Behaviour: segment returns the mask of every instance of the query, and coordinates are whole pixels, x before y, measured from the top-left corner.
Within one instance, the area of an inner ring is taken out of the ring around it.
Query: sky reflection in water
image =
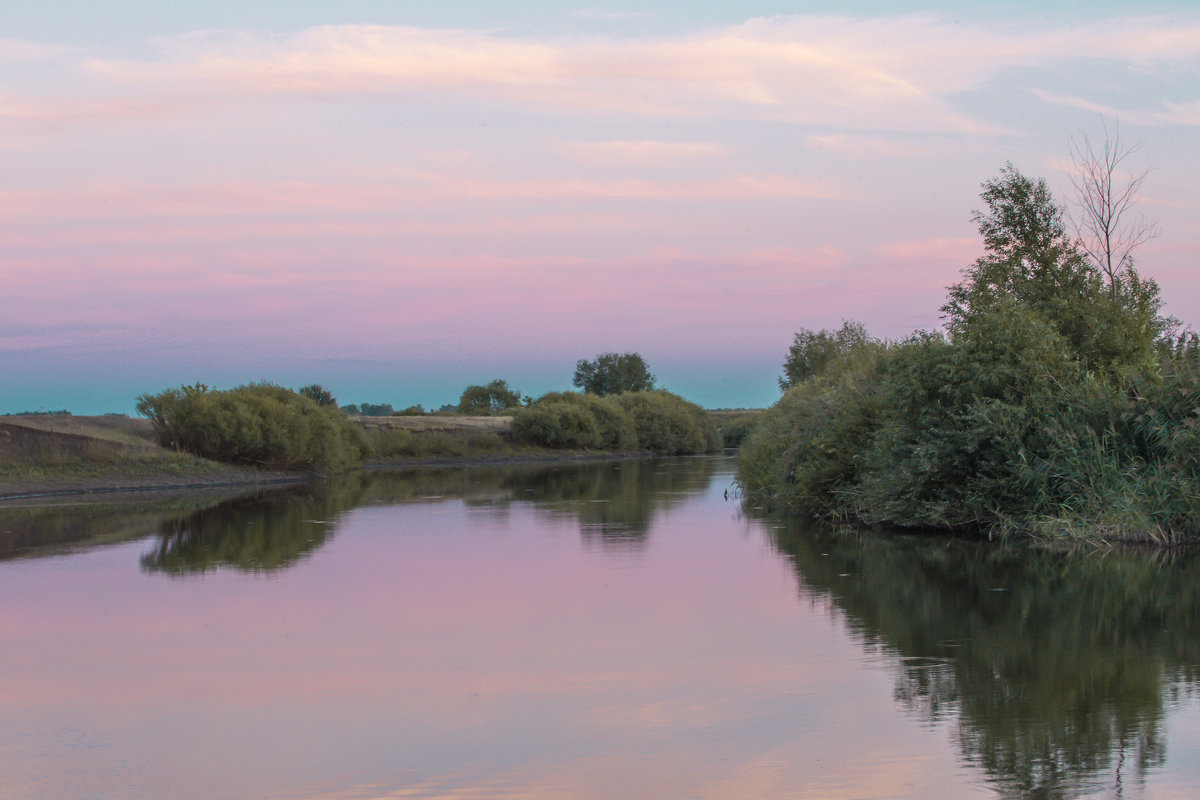
[[[51,557],[15,547],[0,568],[0,794],[6,797],[313,798],[912,798],[1117,796],[1190,797],[1200,783],[1197,684],[1197,570],[1189,561],[1124,554],[1078,557],[953,542],[824,534],[772,519],[752,520],[722,495],[731,478],[727,461],[693,460],[360,476],[334,485],[156,516],[154,536]],[[7,508],[0,530],[31,523]]]

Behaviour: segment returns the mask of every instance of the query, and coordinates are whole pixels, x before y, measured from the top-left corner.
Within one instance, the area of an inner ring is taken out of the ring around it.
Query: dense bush
[[[513,434],[521,440],[550,447],[611,450],[645,450],[662,454],[675,454],[709,452],[719,448],[720,440],[710,415],[698,406],[666,391],[631,392],[605,397],[567,392],[547,394],[532,404],[518,410],[513,419]]]
[[[664,455],[711,452],[720,448],[721,444],[715,425],[709,415],[701,407],[665,390],[627,392],[616,396],[615,401],[633,420],[639,448]]]
[[[285,388],[269,384],[252,384],[222,391],[198,384],[140,396],[137,406],[139,412],[150,419],[162,445],[216,460],[282,469],[340,470],[360,464],[368,448],[363,432],[337,408],[318,405],[314,400]]]
[[[517,410],[513,417],[512,430],[516,438],[532,443],[556,448],[579,449],[632,450],[639,446],[633,419],[613,398],[567,392],[546,394],[533,403]]]
[[[718,434],[724,448],[738,448],[755,429],[763,418],[761,409],[747,409],[745,410],[723,410],[710,413],[716,425]]]

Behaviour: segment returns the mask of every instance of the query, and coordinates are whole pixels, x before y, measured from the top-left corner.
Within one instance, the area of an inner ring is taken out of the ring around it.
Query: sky
[[[605,352],[639,352],[665,387],[710,408],[768,406],[794,331],[860,321],[877,337],[938,328],[946,289],[983,250],[971,219],[982,183],[1010,162],[1069,202],[1071,141],[1117,131],[1135,169],[1150,169],[1137,210],[1158,223],[1160,235],[1137,252],[1139,269],[1160,284],[1168,313],[1200,328],[1200,14],[1191,2],[1022,2],[990,4],[875,2],[571,2],[223,0],[192,4],[110,0],[6,0],[0,7],[0,412],[66,409],[76,413],[132,412],[138,395],[196,381],[223,388],[263,380],[295,387],[320,382],[342,402],[437,406],[455,402],[465,386],[501,378],[530,396],[569,388],[575,362]]]

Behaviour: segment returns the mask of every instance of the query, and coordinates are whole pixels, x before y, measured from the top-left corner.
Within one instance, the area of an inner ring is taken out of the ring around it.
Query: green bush
[[[639,446],[633,420],[612,398],[568,392],[546,394],[531,404],[518,409],[513,416],[512,429],[514,436],[521,440],[548,447],[574,449],[632,450]]]
[[[721,448],[721,443],[715,424],[706,411],[699,406],[664,390],[628,392],[616,396],[615,401],[633,420],[639,448],[660,454],[669,455],[711,452]]]
[[[796,385],[765,413],[739,449],[738,481],[744,493],[754,501],[819,516],[844,516],[850,512],[840,491],[857,483],[861,455],[875,435],[884,406],[879,391],[886,351],[878,348],[870,359],[857,360],[853,368],[839,369],[833,376],[820,374]]]
[[[201,383],[139,397],[137,408],[139,412],[150,419],[162,445],[215,460],[280,469],[308,469],[326,472],[349,468],[360,463],[368,449],[364,433],[337,408],[319,405],[310,398],[285,388],[269,384],[252,384],[223,391],[213,390]]]
[[[718,434],[724,447],[729,448],[739,448],[764,418],[761,410],[754,409],[740,411],[723,411],[716,413],[710,412],[716,425]]]

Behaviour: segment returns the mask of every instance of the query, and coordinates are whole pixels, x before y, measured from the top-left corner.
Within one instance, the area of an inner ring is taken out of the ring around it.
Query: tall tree
[[[642,356],[636,353],[603,353],[591,361],[581,359],[577,364],[572,383],[585,392],[601,396],[631,391],[648,391],[654,389],[655,380]]]
[[[1117,126],[1110,133],[1105,123],[1105,140],[1101,146],[1094,145],[1085,131],[1072,140],[1070,178],[1075,191],[1074,208],[1070,218],[1081,248],[1106,277],[1112,297],[1116,299],[1121,281],[1135,280],[1133,251],[1159,234],[1156,223],[1132,211],[1150,169],[1129,172],[1124,170],[1125,161],[1136,151],[1137,146],[1123,146]]]
[[[1130,270],[1114,291],[1106,290],[1101,271],[1085,254],[1067,230],[1064,211],[1053,199],[1044,179],[1031,180],[1009,163],[1001,170],[999,176],[984,182],[981,196],[988,210],[974,212],[986,253],[963,271],[965,279],[949,288],[948,299],[942,310],[952,337],[963,333],[981,315],[1001,311],[1011,303],[1036,312],[1065,339],[1084,368],[1113,378],[1133,370],[1152,367],[1154,342],[1169,322],[1158,315],[1161,303],[1157,284]]]

